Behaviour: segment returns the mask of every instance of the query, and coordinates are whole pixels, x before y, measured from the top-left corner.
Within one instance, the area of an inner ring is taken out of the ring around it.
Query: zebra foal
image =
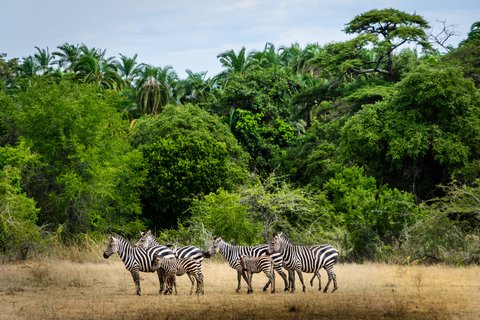
[[[252,282],[253,273],[257,273],[264,272],[268,279],[271,284],[271,293],[275,293],[275,279],[274,264],[273,259],[269,256],[264,255],[259,257],[249,257],[245,255],[241,255],[239,259],[240,264],[246,273],[248,288],[247,293],[253,293]]]
[[[253,246],[241,246],[233,245],[224,241],[221,237],[215,237],[208,251],[212,255],[218,252],[226,259],[229,264],[229,266],[237,271],[237,281],[238,283],[236,292],[240,292],[241,286],[241,278],[243,277],[248,284],[245,272],[240,264],[239,259],[241,255],[244,255],[252,257],[259,257],[267,254],[268,248],[268,244]],[[274,268],[280,275],[284,281],[285,287],[285,291],[288,291],[288,286],[287,277],[282,269],[283,261],[282,255],[279,253],[275,253],[271,255],[274,264]],[[266,291],[271,282],[269,280],[264,287],[262,291]]]
[[[103,258],[107,259],[113,254],[118,253],[126,268],[131,273],[136,289],[136,294],[141,295],[140,279],[139,272],[157,272],[160,284],[159,294],[163,291],[163,276],[160,270],[154,269],[152,267],[152,262],[154,257],[158,256],[166,258],[174,258],[175,256],[173,251],[164,246],[147,248],[147,249],[139,247],[134,247],[125,239],[119,235],[113,234],[110,238],[109,242],[103,254]]]
[[[191,282],[190,296],[193,292],[194,286],[196,280],[197,286],[196,293],[200,293],[204,294],[203,281],[203,274],[201,270],[200,262],[190,258],[165,258],[160,256],[156,256],[152,264],[152,269],[157,270],[162,270],[166,277],[166,281],[167,287],[164,294],[168,293],[172,294],[172,287],[177,295],[176,280],[176,276],[181,276],[187,274]]]

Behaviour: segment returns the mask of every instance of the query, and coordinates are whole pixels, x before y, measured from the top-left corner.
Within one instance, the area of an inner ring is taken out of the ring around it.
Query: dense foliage
[[[445,54],[435,49],[438,39],[428,39],[429,24],[423,17],[393,9],[380,9],[359,14],[346,24],[345,32],[355,36],[348,41],[306,45],[305,49],[296,44],[277,48],[269,42],[261,51],[230,50],[217,54],[224,70],[213,78],[187,70],[187,78],[181,79],[170,66],[158,67],[137,62],[137,56],[107,57],[105,50],[66,43],[53,52],[36,47],[33,56],[9,59],[6,53],[0,54],[0,252],[17,259],[48,248],[49,241],[68,243],[85,235],[102,237],[106,232],[116,232],[132,237],[148,227],[156,230],[160,241],[206,245],[215,234],[237,244],[254,244],[266,241],[274,231],[283,230],[297,243],[330,243],[339,248],[343,260],[379,260],[406,263],[415,261],[459,264],[480,263],[480,161],[479,22],[475,23],[467,37],[456,47],[441,44]]]

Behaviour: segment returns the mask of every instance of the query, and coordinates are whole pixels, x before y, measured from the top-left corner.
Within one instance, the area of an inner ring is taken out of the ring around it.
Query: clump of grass
[[[48,287],[52,282],[52,280],[50,276],[50,269],[45,265],[38,265],[38,266],[31,269],[31,274],[34,285]]]

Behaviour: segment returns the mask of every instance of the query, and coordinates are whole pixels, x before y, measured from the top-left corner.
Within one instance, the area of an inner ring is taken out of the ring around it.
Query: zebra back
[[[202,250],[195,246],[188,245],[190,246],[186,246],[178,248],[173,248],[171,249],[175,254],[177,258],[190,258],[195,260],[200,263],[202,262],[204,257],[210,257],[209,253]],[[162,246],[151,232],[149,229],[147,232],[141,232],[142,237],[137,241],[136,245],[145,248],[157,246]]]
[[[240,256],[244,255],[250,257],[259,257],[268,254],[268,245],[264,244],[255,246],[240,246],[231,244],[226,242],[220,237],[215,237],[210,248],[209,249],[209,253],[212,255],[218,252],[224,257],[232,268],[237,269],[242,268],[239,262]],[[283,258],[281,253],[274,253],[271,258],[272,258],[275,264],[281,266]]]

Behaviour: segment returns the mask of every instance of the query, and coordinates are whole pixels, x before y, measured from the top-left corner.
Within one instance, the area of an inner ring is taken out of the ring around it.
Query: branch
[[[441,30],[438,33],[434,34],[433,31],[433,27],[429,30],[428,35],[432,40],[432,43],[437,45],[441,47],[448,52],[449,51],[451,50],[451,46],[448,45],[447,42],[451,37],[460,35],[455,31],[455,29],[456,25],[448,25],[446,24],[446,20],[436,20],[436,22],[438,22],[442,24]]]

